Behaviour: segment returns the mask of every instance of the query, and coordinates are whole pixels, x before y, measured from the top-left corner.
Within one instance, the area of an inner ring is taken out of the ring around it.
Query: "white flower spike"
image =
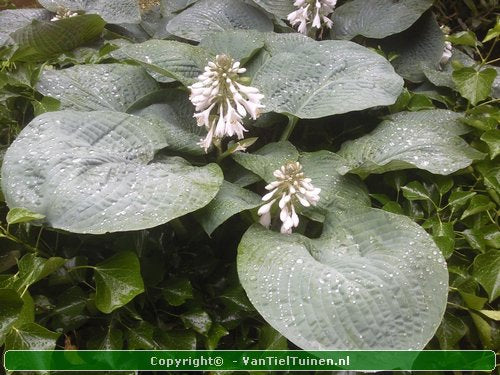
[[[314,187],[310,178],[306,178],[302,170],[302,166],[298,161],[284,165],[273,173],[277,180],[272,182],[266,186],[266,190],[271,191],[261,199],[267,202],[258,211],[258,215],[261,216],[260,221],[262,225],[269,227],[271,220],[271,207],[279,200],[278,205],[280,209],[280,219],[282,222],[281,233],[291,234],[293,229],[299,225],[299,218],[295,209],[295,204],[299,203],[305,207],[316,205],[320,198],[319,196],[321,189]]]
[[[453,54],[452,51],[453,50],[452,43],[448,41],[445,41],[445,45],[442,57],[441,56],[440,64],[442,65],[446,65],[451,58]]]
[[[334,12],[337,0],[295,0],[294,5],[300,9],[298,9],[287,16],[288,20],[293,27],[298,26],[297,30],[303,34],[308,34],[310,27],[317,29],[322,29],[323,27],[332,28],[332,20],[327,16]]]
[[[73,17],[78,16],[78,13],[77,12],[73,12],[70,10],[64,7],[59,7],[57,11],[55,16],[50,20],[53,21],[57,21],[59,20]]]
[[[198,143],[206,152],[214,142],[226,136],[231,137],[235,135],[241,140],[247,130],[243,127],[242,120],[247,114],[254,120],[258,118],[264,105],[260,104],[263,97],[257,88],[246,86],[238,82],[239,75],[245,72],[246,68],[240,68],[240,63],[226,55],[217,55],[214,61],[208,63],[203,74],[198,77],[198,82],[188,87],[191,91],[190,98],[197,112],[194,116],[197,120],[198,126],[205,126],[208,132],[207,137]]]

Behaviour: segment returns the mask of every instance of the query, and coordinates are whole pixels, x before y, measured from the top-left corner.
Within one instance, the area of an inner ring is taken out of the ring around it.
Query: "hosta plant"
[[[499,315],[489,305],[499,296],[498,217],[498,77],[492,52],[498,39],[498,22],[480,42],[472,30],[456,34],[442,29],[440,8],[431,1],[227,0],[164,1],[142,12],[136,1],[101,1],[43,0],[40,8],[0,11],[0,116],[8,127],[3,133],[6,147],[1,172],[1,188],[8,212],[0,233],[1,249],[0,301],[8,308],[1,311],[0,342],[6,349],[66,347],[90,348],[212,348],[393,349],[454,348],[461,340],[493,348],[495,341],[493,322]],[[62,296],[50,291],[65,286]],[[449,306],[458,306],[460,317]]]

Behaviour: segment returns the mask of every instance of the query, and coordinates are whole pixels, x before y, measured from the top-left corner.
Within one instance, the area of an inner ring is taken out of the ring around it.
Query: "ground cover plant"
[[[0,135],[2,144],[0,250],[0,345],[6,349],[498,349],[499,245],[498,217],[499,93],[497,42],[500,34],[497,1],[367,0],[166,0],[161,2],[41,0],[31,8],[17,9],[12,2],[1,2],[0,21]]]

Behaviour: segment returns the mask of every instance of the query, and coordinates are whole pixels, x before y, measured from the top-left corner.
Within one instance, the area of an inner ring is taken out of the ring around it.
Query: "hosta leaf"
[[[56,341],[60,335],[60,333],[53,332],[35,323],[28,323],[19,327],[13,328],[7,336],[5,343],[5,350],[55,350]]]
[[[202,72],[210,56],[208,52],[201,48],[184,43],[175,41],[157,40],[150,40],[143,43],[135,44],[127,44],[111,54],[114,57],[120,59],[130,59],[135,61],[146,67],[149,71],[153,71],[155,79],[161,82],[175,80],[177,80],[186,85],[193,83],[195,78]]]
[[[0,47],[6,45],[14,43],[13,39],[10,36],[11,33],[29,24],[34,20],[42,20],[49,21],[52,17],[51,13],[43,9],[9,9],[0,11]]]
[[[92,0],[88,1],[76,0],[39,0],[39,3],[45,8],[53,12],[57,12],[58,8],[62,7],[74,11],[82,11],[86,13],[100,15],[106,22],[118,24],[121,23],[139,23],[141,19],[139,4],[137,0],[115,0],[111,1],[107,0]]]
[[[286,19],[289,14],[298,8],[293,5],[293,1],[287,0],[254,0],[254,2],[270,13],[271,13],[282,19]]]
[[[261,204],[261,198],[257,194],[226,181],[224,181],[216,197],[206,206],[196,213],[196,217],[208,235],[211,235],[216,228],[234,215],[242,211],[255,208]]]
[[[95,302],[98,309],[105,313],[109,313],[131,301],[136,296],[144,291],[144,286],[140,271],[140,266],[139,261],[135,253],[127,251],[121,252],[104,261],[96,266],[94,274],[96,286],[96,293]]]
[[[252,85],[260,89],[265,96],[263,103],[267,112],[271,111],[289,114],[302,118],[316,118],[359,110],[381,105],[394,104],[402,89],[403,81],[383,57],[357,44],[346,41],[330,41],[316,42],[308,40],[300,46],[281,53],[276,53],[266,60],[254,74]],[[284,36],[285,41],[289,41],[290,37]]]
[[[225,54],[230,56],[243,64],[255,54],[259,50],[264,47],[267,34],[251,30],[235,30],[233,31],[219,32],[209,35],[200,42],[199,46],[204,49],[215,55],[220,54]]]
[[[344,143],[339,154],[345,158],[349,166],[341,169],[342,173],[350,172],[365,176],[372,173],[383,173],[389,171],[416,167],[433,173],[446,175],[466,167],[471,164],[473,160],[482,159],[484,155],[469,146],[459,135],[467,133],[468,129],[459,122],[461,114],[445,110],[429,110],[417,112],[403,112],[393,115],[383,122],[371,133],[356,140]]]
[[[266,145],[257,151],[252,153],[237,153],[233,154],[234,160],[242,166],[247,169],[258,175],[267,182],[270,182],[274,180],[273,172],[289,162],[294,162],[298,160],[299,154],[295,147],[290,142],[286,141],[284,142],[271,143]]]
[[[424,66],[430,66],[436,69],[438,66],[443,54],[445,44],[444,35],[439,26],[434,16],[430,13],[426,14],[416,23],[409,29],[403,32],[384,39],[381,45],[386,53],[394,53],[398,56],[392,62],[397,72],[406,79],[415,82],[420,82],[424,80],[425,76],[423,72]]]
[[[72,109],[80,111],[113,110],[124,112],[137,101],[148,94],[158,89],[158,84],[142,67],[120,64],[106,64],[104,65],[78,65],[62,70],[44,70],[36,87],[39,92],[46,96],[53,97],[61,101],[61,109]]]
[[[172,13],[178,12],[184,9],[193,4],[199,0],[160,0],[160,8],[163,15],[168,15]]]
[[[474,105],[490,96],[493,83],[497,75],[497,71],[492,68],[488,68],[478,71],[477,69],[470,67],[463,67],[453,72],[452,77],[456,87],[460,94]]]
[[[11,34],[12,39],[15,41],[18,47],[12,58],[13,61],[40,61],[74,49],[97,38],[101,33],[106,23],[97,15],[82,15],[53,22],[47,21],[39,21],[35,20]]]
[[[19,295],[15,290],[11,289],[0,289],[0,345],[3,345],[5,338],[7,334],[10,330],[12,326],[18,319],[21,311],[23,307],[23,301]]]
[[[198,41],[212,33],[226,30],[243,29],[248,30],[250,29],[264,32],[273,30],[273,25],[270,19],[262,12],[258,9],[240,0],[201,0],[196,3],[179,14],[170,21],[167,26],[167,31],[178,37],[191,40]]]
[[[407,29],[416,22],[427,9],[433,5],[433,0],[407,0],[403,1],[385,0],[353,0],[337,8],[332,17],[333,23],[332,34],[335,38],[342,39],[351,39],[357,35],[361,35],[370,38],[381,39],[393,34],[399,33]]]
[[[239,245],[237,263],[240,280],[250,300],[264,318],[276,329],[296,345],[306,350],[319,349],[422,349],[433,336],[442,319],[447,301],[448,275],[445,262],[438,248],[424,230],[408,218],[356,204],[348,208],[331,211],[325,221],[321,238],[310,239],[300,235],[284,235],[264,229],[259,225],[252,226],[244,235]]]
[[[9,207],[22,207],[46,216],[46,222],[53,227],[80,233],[100,233],[143,229],[156,226],[203,207],[214,198],[222,182],[222,175],[219,167],[213,164],[200,168],[193,167],[181,158],[173,157],[155,158],[155,153],[166,146],[164,131],[160,126],[139,117],[115,112],[84,112],[62,111],[43,114],[31,122],[22,132],[6,153],[2,170],[2,189]]]
[[[493,250],[483,254],[479,255],[475,258],[474,263],[473,277],[479,282],[488,293],[490,303],[500,296],[500,252]]]
[[[158,122],[164,130],[165,137],[168,144],[166,148],[187,154],[198,155],[205,154],[204,150],[198,145],[199,140],[206,136],[206,129],[197,125],[196,119],[193,118],[194,112],[194,107],[188,98],[187,93],[180,90],[158,91],[160,102],[153,104],[141,109],[130,112],[132,114],[143,117],[153,122]]]

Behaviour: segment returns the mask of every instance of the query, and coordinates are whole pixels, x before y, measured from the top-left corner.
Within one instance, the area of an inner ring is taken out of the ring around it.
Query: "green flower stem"
[[[280,141],[284,141],[288,140],[292,133],[295,127],[299,120],[299,118],[292,115],[288,115],[288,119],[289,119],[288,123],[284,131],[281,136]]]

